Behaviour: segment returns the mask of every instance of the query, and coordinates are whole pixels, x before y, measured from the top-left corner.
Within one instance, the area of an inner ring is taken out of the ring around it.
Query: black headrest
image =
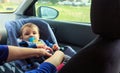
[[[91,23],[94,34],[95,33],[108,38],[119,38],[120,36],[120,0],[92,0],[91,11]]]

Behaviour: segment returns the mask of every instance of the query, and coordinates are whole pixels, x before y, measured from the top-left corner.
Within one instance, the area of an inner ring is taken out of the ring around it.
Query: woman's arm
[[[9,54],[7,60],[7,61],[11,61],[15,60],[28,58],[31,57],[39,57],[44,55],[45,56],[51,56],[50,52],[49,54],[45,49],[41,49],[37,48],[39,49],[26,48],[24,47],[23,49],[23,47],[9,46],[8,45],[9,50]]]
[[[61,62],[62,64],[62,60],[63,61],[65,56],[63,52],[58,50],[51,56],[51,57],[44,61],[47,62],[48,62],[52,64],[57,67]]]
[[[37,69],[25,72],[26,73],[56,73],[57,71],[56,67],[59,65],[60,65],[64,58],[64,53],[61,51],[56,51],[53,55],[42,63],[41,63],[39,68]]]
[[[37,73],[37,72],[41,73],[45,72],[43,73],[49,73],[47,72],[52,73],[56,73],[56,66],[57,66],[63,61],[64,57],[64,53],[60,51],[56,51],[52,56],[51,55],[52,54],[50,54],[44,49],[38,49],[24,48],[12,46],[10,46],[4,45],[6,46],[0,45],[0,53],[2,53],[0,57],[4,57],[6,54],[7,61],[17,60],[18,59],[22,59],[35,56],[38,57],[43,55],[50,56],[51,56],[51,57],[49,57],[46,61],[41,64],[39,69],[36,69],[29,72],[32,73]],[[4,61],[0,61],[3,62],[4,62]],[[8,55],[8,59],[7,57]],[[0,59],[2,60],[2,58]],[[6,60],[5,58],[4,60]]]

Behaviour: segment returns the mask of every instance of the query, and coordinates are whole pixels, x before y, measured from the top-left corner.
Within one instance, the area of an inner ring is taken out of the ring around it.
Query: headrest
[[[120,1],[118,0],[92,0],[91,11],[91,23],[94,34],[95,33],[108,38],[120,38],[120,29],[119,31],[120,27]]]
[[[14,42],[16,39],[17,38],[20,36],[20,29],[22,26],[23,25],[26,23],[30,22],[35,24],[39,27],[41,36],[40,35],[41,39],[46,40],[48,40],[52,43],[57,43],[56,39],[52,30],[48,23],[44,21],[39,18],[35,18],[37,17],[33,18],[30,18],[20,19],[12,21],[5,22],[7,23],[5,24],[8,34],[9,40],[12,40],[9,42]],[[13,45],[16,43],[12,44]]]

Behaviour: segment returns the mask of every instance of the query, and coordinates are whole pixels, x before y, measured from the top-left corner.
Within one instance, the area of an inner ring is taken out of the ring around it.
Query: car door
[[[72,46],[77,52],[79,50],[94,39],[97,36],[93,33],[92,33],[91,29],[90,20],[90,1],[86,0],[86,2],[83,0],[83,3],[81,0],[81,4],[77,5],[74,4],[75,2],[71,1],[68,2],[74,3],[72,4],[67,4],[67,5],[63,3],[65,2],[63,1],[59,1],[55,3],[55,4],[49,1],[44,2],[41,0],[39,1],[37,1],[39,2],[35,4],[36,6],[36,12],[37,10],[37,5],[38,7],[43,6],[47,6],[57,9],[59,12],[59,14],[57,18],[53,19],[43,19],[48,22],[52,28],[58,41],[60,45],[68,45]],[[58,4],[60,3],[60,2],[64,4]],[[35,14],[38,15],[39,18],[39,15],[37,13]],[[39,9],[38,11],[40,11]],[[77,3],[77,0],[76,2]]]

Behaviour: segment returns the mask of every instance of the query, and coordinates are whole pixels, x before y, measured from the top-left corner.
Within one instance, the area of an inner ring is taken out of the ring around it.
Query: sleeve
[[[32,48],[37,48],[37,45],[34,43],[26,41],[21,41],[20,43],[19,41],[19,46]]]
[[[51,43],[47,40],[44,41],[47,45],[48,46],[52,48],[53,44],[54,43]]]
[[[9,53],[8,50],[8,46],[6,45],[0,45],[0,65],[4,64],[6,61]]]
[[[25,72],[26,73],[56,73],[57,70],[55,66],[52,64],[48,62],[42,62],[44,63],[40,64],[39,69],[37,69]]]

